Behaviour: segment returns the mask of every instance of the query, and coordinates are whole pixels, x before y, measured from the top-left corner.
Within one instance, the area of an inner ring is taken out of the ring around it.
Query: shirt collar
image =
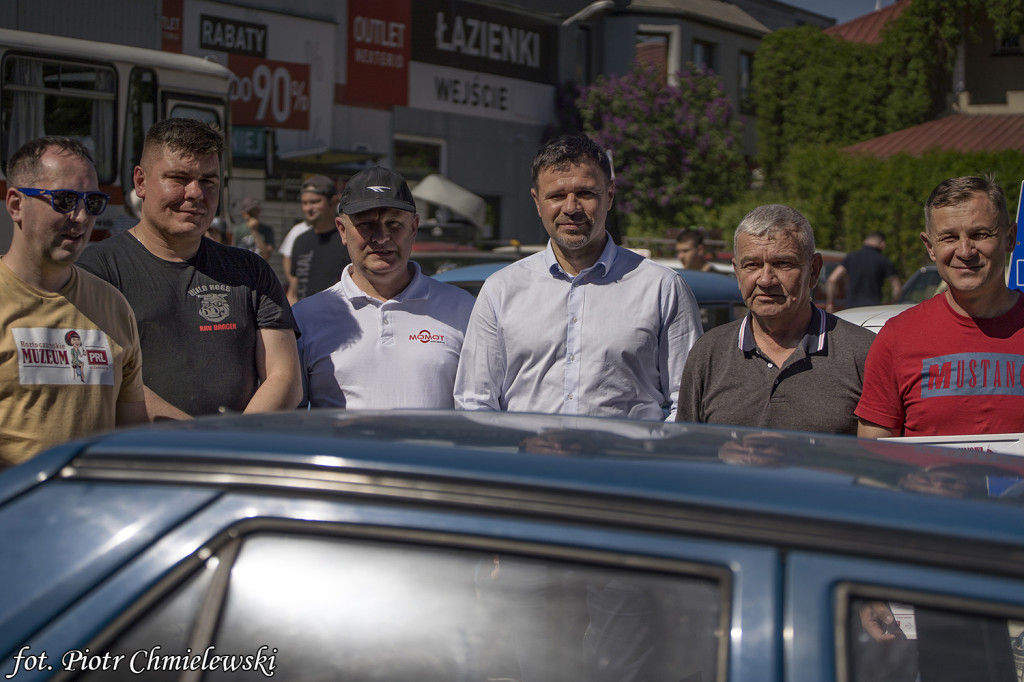
[[[618,248],[606,231],[606,241],[605,246],[594,265],[582,271],[577,277],[595,270],[597,268],[601,268],[599,275],[606,276],[611,269],[616,259]],[[565,272],[558,262],[549,239],[547,246],[544,252],[544,262],[551,274],[556,277],[563,277],[570,280],[575,278]]]
[[[818,307],[811,303],[812,315],[805,334],[800,344],[807,355],[823,352],[826,348],[826,316]],[[738,348],[744,352],[752,352],[756,346],[752,329],[752,315],[748,312],[741,323],[738,334]]]
[[[429,283],[416,262],[410,260],[407,266],[411,272],[412,278],[406,288],[390,300],[395,301],[405,301],[427,299],[429,295]],[[351,274],[351,269],[354,265],[349,264],[344,268],[341,280],[344,295],[351,301],[362,299],[369,301],[375,301],[379,304],[385,303],[365,293],[355,282]]]

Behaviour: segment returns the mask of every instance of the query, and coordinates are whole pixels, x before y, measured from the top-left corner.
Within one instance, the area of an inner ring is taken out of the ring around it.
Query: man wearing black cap
[[[299,350],[303,376],[304,402],[314,407],[344,407],[356,409],[406,408],[452,408],[454,380],[465,330],[475,299],[465,291],[423,275],[416,263],[409,260],[419,223],[414,200],[403,177],[380,166],[361,171],[349,180],[338,207],[337,231],[351,258],[338,283],[295,304],[293,311],[301,331]]]
[[[300,189],[300,197],[306,222],[313,228],[296,236],[290,255],[288,299],[292,304],[305,297],[326,289],[338,282],[342,270],[349,262],[348,254],[335,226],[333,210],[337,203],[337,191],[335,182],[325,176],[318,175],[310,178],[303,183]]]

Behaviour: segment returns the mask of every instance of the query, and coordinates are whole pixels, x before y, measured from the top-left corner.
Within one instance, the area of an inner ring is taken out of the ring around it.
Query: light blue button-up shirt
[[[675,272],[617,245],[609,238],[598,262],[573,277],[558,265],[552,247],[509,265],[486,280],[477,299],[466,334],[455,384],[455,408],[467,410],[501,410],[558,414],[663,419],[663,406],[670,405],[669,419],[674,419],[679,383],[687,353],[702,331],[698,307],[691,291]]]

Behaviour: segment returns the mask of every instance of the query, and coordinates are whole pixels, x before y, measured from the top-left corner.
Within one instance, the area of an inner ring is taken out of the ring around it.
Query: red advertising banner
[[[232,124],[246,126],[269,126],[277,128],[305,130],[309,128],[310,92],[310,64],[278,61],[229,53],[227,66],[234,75],[231,86]]]
[[[344,98],[346,103],[359,103],[383,106],[406,105],[408,101],[408,71],[411,54],[411,0],[348,0],[347,79]]]
[[[183,53],[182,29],[183,15],[183,0],[163,0],[160,20],[161,24],[161,50],[166,52]]]

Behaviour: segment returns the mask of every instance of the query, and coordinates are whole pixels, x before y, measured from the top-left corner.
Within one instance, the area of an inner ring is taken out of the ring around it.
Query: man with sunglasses
[[[6,205],[15,226],[10,250],[0,258],[0,286],[4,290],[0,308],[0,466],[22,462],[50,446],[95,432],[147,421],[142,382],[141,353],[135,319],[127,301],[113,286],[73,265],[89,240],[96,218],[107,207],[108,195],[98,191],[97,175],[89,151],[79,142],[65,137],[44,137],[26,143],[8,159]]]
[[[140,222],[126,232],[93,245],[82,256],[82,266],[113,284],[124,293],[138,318],[143,357],[147,407],[154,418],[184,418],[227,411],[258,412],[296,408],[302,395],[296,340],[297,328],[278,276],[260,255],[203,238],[218,210],[224,138],[218,129],[200,121],[178,118],[155,123],[147,133],[140,163],[134,170],[134,190],[142,200]]]

